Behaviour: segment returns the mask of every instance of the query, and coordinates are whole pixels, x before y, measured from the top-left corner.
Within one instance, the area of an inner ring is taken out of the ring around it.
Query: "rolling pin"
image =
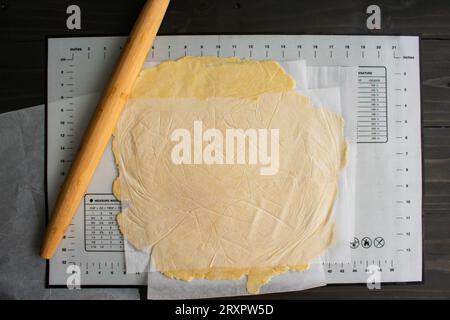
[[[120,59],[99,103],[86,132],[68,175],[62,187],[48,226],[41,249],[40,256],[45,259],[50,259],[54,254],[66,230],[70,224],[80,204],[82,198],[87,189],[95,171],[101,159],[121,113],[128,99],[130,93],[154,40],[168,6],[170,0],[147,0],[132,30]]]

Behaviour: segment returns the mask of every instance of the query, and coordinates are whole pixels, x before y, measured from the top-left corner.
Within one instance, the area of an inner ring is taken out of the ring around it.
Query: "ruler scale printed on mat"
[[[284,60],[306,60],[310,66],[358,66],[358,88],[355,92],[357,142],[356,223],[354,240],[350,244],[352,255],[352,262],[334,261],[324,262],[328,283],[366,282],[369,272],[374,266],[380,270],[381,282],[422,281],[422,233],[421,224],[422,204],[419,48],[419,37],[375,36],[162,36],[157,38],[148,56],[148,62],[175,59],[188,55],[236,56],[242,58]],[[97,37],[93,38],[49,38],[48,47],[47,152],[48,205],[51,210],[88,122],[125,41],[125,37]],[[111,193],[111,185],[117,174],[109,146],[70,227],[57,252],[49,265],[49,285],[66,285],[67,267],[73,263],[81,267],[81,285],[145,285],[145,275],[126,275],[123,250],[123,241],[114,218],[120,210],[120,204]]]

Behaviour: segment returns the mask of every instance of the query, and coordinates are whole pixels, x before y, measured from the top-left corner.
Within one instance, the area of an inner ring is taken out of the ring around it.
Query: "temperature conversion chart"
[[[419,38],[398,36],[366,36],[258,35],[228,36],[159,36],[147,56],[147,63],[175,59],[188,55],[270,59],[280,61],[305,60],[308,66],[357,66],[357,87],[354,91],[355,106],[342,106],[355,114],[357,143],[356,208],[355,235],[348,245],[351,251],[351,261],[327,261],[323,263],[329,283],[366,283],[368,272],[374,266],[378,268],[381,282],[409,282],[422,280],[422,185]],[[126,37],[88,37],[84,38],[53,38],[48,40],[47,145],[47,175],[48,209],[52,211],[60,187],[65,179],[85,129],[126,40]],[[53,259],[49,262],[49,286],[66,286],[69,265],[78,265],[81,271],[81,285],[104,286],[147,285],[145,274],[125,274],[124,243],[115,219],[121,208],[121,203],[112,195],[111,186],[117,174],[110,146],[108,146],[89,188],[80,204],[77,213]]]

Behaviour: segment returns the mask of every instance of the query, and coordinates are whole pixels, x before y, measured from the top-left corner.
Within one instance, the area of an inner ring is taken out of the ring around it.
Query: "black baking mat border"
[[[424,256],[424,244],[423,246],[424,232],[424,189],[425,185],[424,181],[425,173],[423,150],[423,102],[422,77],[423,73],[422,66],[422,45],[421,47],[422,37],[420,34],[408,34],[392,33],[378,34],[370,33],[340,34],[336,33],[322,34],[286,33],[266,33],[262,34],[234,33],[222,33],[219,35],[266,35],[270,36],[279,35],[290,35],[345,36],[413,36],[418,37],[419,43],[420,102],[421,157],[422,177],[421,175],[422,185],[421,213],[422,227],[422,281],[400,282],[382,282],[382,285],[404,285],[408,286],[420,284],[424,284],[425,280],[424,265],[425,261]],[[78,38],[101,37],[119,37],[128,36],[125,34],[115,34],[111,35],[99,34],[92,34],[90,35],[47,35],[45,38],[45,83],[44,85],[45,95],[45,158],[44,177],[45,199],[45,226],[47,226],[49,217],[48,200],[47,162],[48,158],[47,152],[48,146],[48,40],[54,38]],[[81,285],[80,288],[130,288],[145,289],[147,285]],[[46,259],[45,288],[51,289],[56,288],[63,288],[67,289],[67,285],[55,285],[50,283],[49,265],[50,261]],[[366,283],[347,283],[343,284],[328,284],[325,286],[336,287],[365,287]],[[202,34],[162,34],[159,36],[216,36],[219,34],[200,33]],[[275,295],[278,293],[270,293]],[[141,291],[141,296],[144,294]]]

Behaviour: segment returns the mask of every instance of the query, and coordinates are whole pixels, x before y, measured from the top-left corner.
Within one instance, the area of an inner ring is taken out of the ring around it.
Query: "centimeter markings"
[[[311,44],[305,45],[300,43],[260,44],[231,44],[227,46],[223,44],[199,44],[195,45],[187,44],[179,45],[179,41],[177,45],[173,44],[162,46],[155,44],[151,49],[148,60],[159,60],[174,59],[189,55],[209,56],[214,55],[218,57],[231,56],[247,58],[285,60],[294,59],[305,59],[313,65],[315,60],[327,59],[332,63],[339,55],[341,60],[349,61],[349,66],[355,60],[361,61],[360,65],[364,65],[364,60],[374,59],[379,60],[381,66],[383,58],[390,59],[400,59],[397,44],[384,49],[382,45],[350,44]],[[61,69],[59,73],[61,98],[60,107],[60,167],[59,172],[62,181],[70,166],[78,146],[80,133],[76,132],[75,124],[77,120],[76,105],[74,97],[76,93],[76,81],[83,81],[87,79],[76,79],[78,57],[84,55],[88,61],[92,61],[93,55],[101,54],[104,61],[109,58],[108,51],[122,49],[122,43],[116,44],[70,48],[68,54],[60,59]],[[124,268],[122,264],[113,265],[107,261],[89,263],[77,260],[75,241],[76,228],[72,222],[64,239],[62,251],[66,253],[66,262],[70,264],[78,264],[85,269],[86,274],[94,270],[100,274],[105,270],[109,270],[112,275],[116,269],[121,271],[116,274],[124,273]],[[358,128],[358,134],[362,136],[369,134],[369,139],[374,135],[381,138],[382,142],[387,142],[388,124],[387,116],[383,116],[381,112],[387,114],[387,100],[381,105],[372,105],[369,122],[373,125],[368,129]],[[348,264],[336,262],[325,264],[329,273],[334,272],[359,272],[367,269],[368,265],[373,264],[377,265],[382,269],[394,271],[394,259],[356,259]],[[378,86],[369,88],[369,98],[371,102],[379,103],[379,99],[386,98],[388,88],[386,83],[388,75],[384,74],[384,84],[381,80]],[[401,176],[395,188],[401,190],[409,188],[407,167],[396,167],[396,174]],[[401,145],[395,156],[407,160],[409,150],[402,144],[408,139],[407,135],[395,135],[395,141]],[[402,133],[408,125],[407,113],[400,113],[394,121],[396,127],[402,127]],[[395,108],[407,110],[408,105],[399,98],[395,101]],[[404,206],[410,204],[412,200],[400,198],[395,202],[399,206]],[[411,216],[400,214],[394,218],[401,222],[410,220]],[[407,237],[411,234],[407,229],[397,232],[397,237]],[[397,77],[407,76],[406,71],[397,70],[393,76]],[[406,247],[397,248],[397,252],[409,252],[412,248]],[[395,88],[396,93],[407,93],[407,88]],[[405,212],[402,208],[398,212]]]
[[[59,118],[60,132],[60,137],[61,143],[59,147],[61,155],[59,162],[59,173],[61,180],[61,184],[65,177],[74,157],[77,146],[76,139],[79,133],[75,131],[76,115],[76,106],[73,100],[74,95],[75,75],[76,66],[75,63],[75,52],[71,52],[67,57],[60,57],[61,69],[58,75],[60,80],[60,107],[58,111],[60,114]],[[61,264],[77,264],[76,253],[76,225],[72,222],[63,238],[61,251],[66,253],[66,257]]]
[[[189,55],[200,56],[235,57],[243,58],[266,59],[284,60],[295,59],[308,59],[308,62],[325,58],[331,61],[338,58],[337,52],[350,62],[355,58],[360,59],[369,59],[368,53],[374,53],[377,59],[382,59],[385,52],[382,45],[369,45],[362,44],[358,46],[349,44],[341,45],[329,44],[323,45],[315,44],[311,45],[282,43],[277,45],[271,44],[254,44],[250,43],[245,45],[239,44],[229,44],[231,45],[217,44],[213,45],[207,44],[190,45],[186,44],[179,46],[172,44],[168,44],[164,46],[153,45],[150,52],[149,57],[152,60],[174,59]],[[390,46],[391,58],[397,59],[397,46]]]
[[[394,259],[352,259],[351,263],[335,262],[323,262],[322,264],[328,274],[337,273],[343,274],[346,273],[356,273],[360,272],[367,273],[370,271],[369,268],[371,266],[377,266],[380,272],[395,272],[395,263]]]

